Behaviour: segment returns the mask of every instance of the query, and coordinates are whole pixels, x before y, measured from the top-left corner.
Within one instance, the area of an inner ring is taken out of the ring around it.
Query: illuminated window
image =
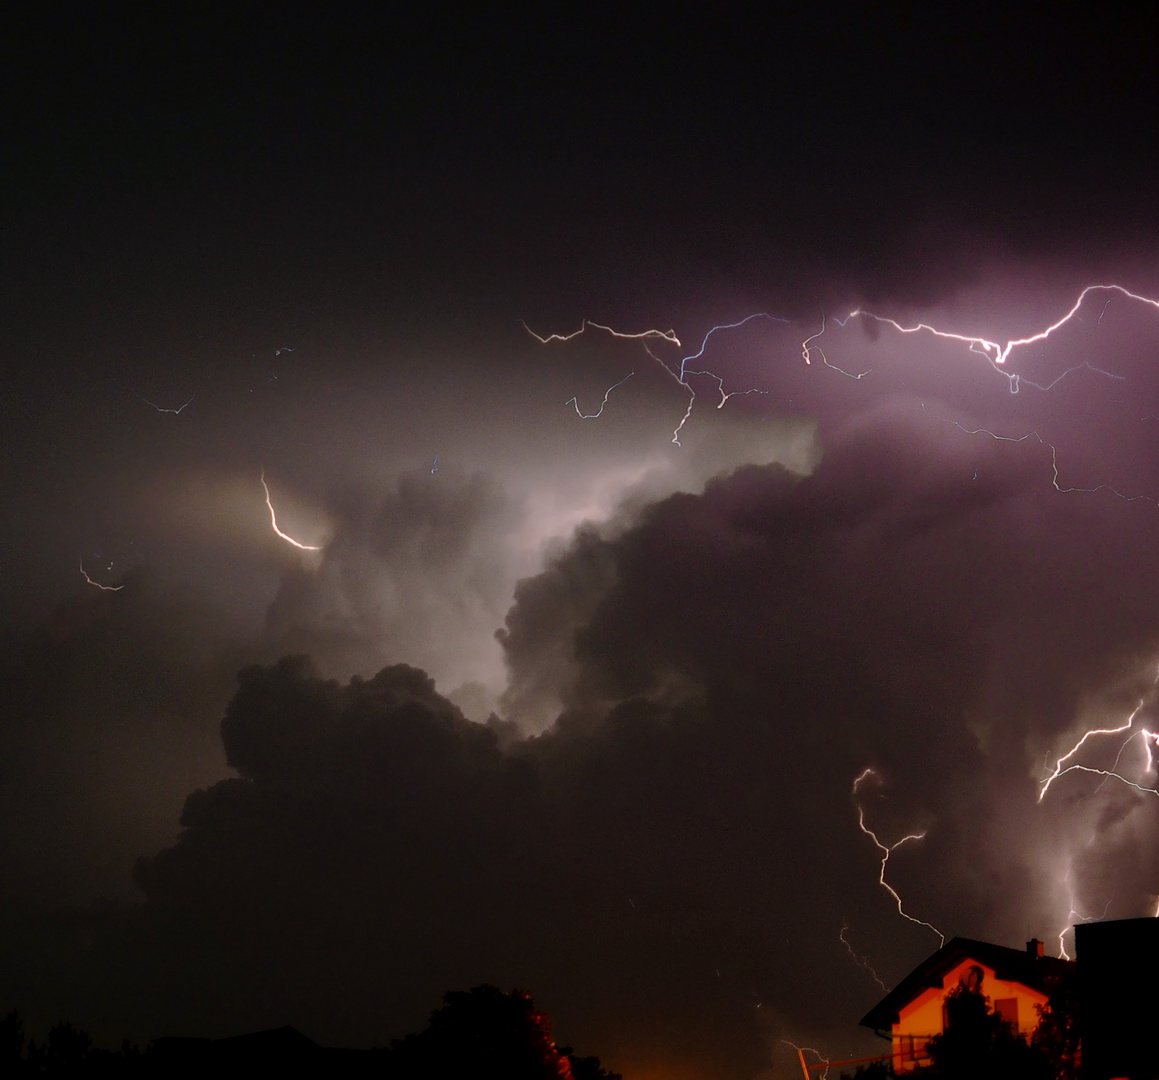
[[[994,1003],[994,1011],[1001,1019],[1017,1031],[1018,1025],[1018,1002],[1017,998],[1006,998],[1004,999],[997,999]]]

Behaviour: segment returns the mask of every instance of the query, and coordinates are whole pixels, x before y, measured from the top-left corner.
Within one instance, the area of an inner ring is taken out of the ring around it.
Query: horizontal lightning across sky
[[[1067,312],[1043,329],[1031,334],[1001,342],[979,334],[968,334],[946,330],[925,322],[908,325],[858,306],[842,318],[833,317],[831,321],[844,328],[854,318],[864,318],[905,335],[924,334],[965,345],[969,351],[985,358],[991,368],[1005,378],[1011,393],[1018,393],[1022,382],[1044,391],[1050,390],[1073,372],[1085,369],[1113,379],[1123,378],[1086,362],[1067,370],[1046,385],[1034,382],[1005,367],[1015,350],[1045,341],[1076,317],[1087,298],[1093,294],[1113,293],[1159,310],[1159,300],[1133,291],[1121,285],[1112,283],[1086,285]],[[737,321],[714,326],[705,335],[698,350],[682,359],[677,367],[671,366],[648,348],[649,341],[662,341],[679,348],[680,340],[673,330],[650,329],[626,334],[605,325],[585,320],[578,331],[540,335],[523,322],[524,329],[541,344],[568,343],[590,328],[600,330],[620,339],[641,341],[649,355],[685,390],[689,398],[685,412],[674,430],[672,442],[680,446],[680,434],[692,415],[697,393],[689,380],[692,375],[714,380],[720,397],[717,408],[722,408],[731,397],[770,392],[765,388],[753,387],[738,391],[725,391],[723,377],[710,369],[689,366],[703,357],[713,336],[721,332],[736,329],[758,318],[784,323],[791,320],[763,312],[757,312]],[[811,367],[814,357],[819,358],[824,366],[848,378],[859,381],[872,371],[851,372],[832,363],[817,342],[825,335],[829,320],[823,316],[821,329],[802,340],[800,356]],[[602,416],[611,392],[630,378],[631,373],[608,387],[598,411],[583,413],[575,398],[568,401],[581,419],[596,419]],[[1101,323],[1108,299],[1098,317]]]
[[[926,333],[942,339],[960,342],[968,346],[970,351],[984,356],[995,370],[1009,380],[1011,393],[1017,393],[1021,379],[1018,374],[1003,369],[1014,350],[1044,341],[1067,324],[1077,315],[1088,295],[1097,292],[1115,292],[1159,310],[1159,300],[1132,291],[1118,284],[1095,284],[1084,287],[1068,312],[1044,329],[1026,337],[1010,339],[1003,344],[979,335],[971,335],[943,330],[927,323],[904,325],[894,319],[878,315],[864,308],[855,308],[845,318],[833,320],[843,327],[853,318],[862,317],[890,327],[903,335]],[[824,327],[821,332],[802,341],[802,356],[807,364],[811,362],[812,343],[824,333]],[[1032,384],[1043,390],[1051,387]]]
[[[546,336],[541,336],[530,328],[526,321],[521,321],[524,328],[530,335],[544,345],[554,342],[563,343],[570,341],[583,334],[589,327],[607,333],[616,338],[630,340],[662,339],[678,347],[682,345],[674,330],[663,331],[656,329],[650,329],[640,332],[624,332],[618,331],[609,326],[593,322],[585,319],[578,330],[566,334],[553,333]]]

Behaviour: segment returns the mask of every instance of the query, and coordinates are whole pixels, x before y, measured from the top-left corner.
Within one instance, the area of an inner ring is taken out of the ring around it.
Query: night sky
[[[528,17],[426,5],[39,5],[6,11],[0,31],[0,566],[0,671],[0,1012],[18,1006],[33,1036],[65,1016],[107,1045],[165,1034],[227,1035],[290,1023],[323,1044],[377,1046],[422,1026],[444,991],[488,982],[530,991],[565,1041],[635,1080],[793,1077],[798,1043],[841,1058],[885,1048],[856,1021],[946,935],[1072,950],[1075,920],[1153,915],[1158,902],[1159,660],[1159,50],[1152,20],[1126,5],[964,4],[547,7]],[[1056,763],[1090,727],[1122,730],[1089,738],[1040,797]],[[1050,336],[998,353],[1064,319]]]

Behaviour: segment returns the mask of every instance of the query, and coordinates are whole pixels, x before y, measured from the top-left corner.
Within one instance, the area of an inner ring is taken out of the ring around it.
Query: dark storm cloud
[[[1154,825],[1153,796],[1112,790],[1113,815],[1081,785],[1042,809],[1032,805],[1041,760],[1080,719],[1119,723],[1151,683],[1158,630],[1147,554],[1156,539],[1155,506],[1060,495],[1042,483],[1042,462],[998,443],[944,438],[937,423],[907,410],[888,409],[831,433],[824,461],[813,476],[796,480],[777,470],[748,469],[711,484],[703,497],[677,496],[647,510],[639,527],[605,543],[589,531],[539,577],[521,584],[505,640],[512,676],[508,704],[538,692],[544,669],[566,673],[557,689],[567,706],[554,738],[590,728],[625,700],[663,712],[674,699],[698,702],[714,734],[671,790],[696,792],[695,770],[728,774],[714,794],[760,820],[715,821],[714,836],[760,835],[761,887],[737,864],[711,880],[744,882],[803,939],[818,945],[831,936],[825,921],[850,916],[887,980],[929,945],[887,926],[888,898],[870,894],[872,848],[853,826],[849,782],[868,764],[887,779],[864,796],[869,822],[889,843],[910,831],[929,829],[928,838],[890,864],[911,909],[949,932],[1016,941],[1029,927],[1051,937],[1078,913],[1100,911],[1108,899],[1120,914],[1142,914],[1153,904],[1155,858],[1143,855],[1139,836]],[[676,806],[659,812],[644,794],[630,820],[681,820]],[[712,819],[715,798],[693,796],[692,816]],[[640,758],[667,753],[666,735],[639,747]],[[695,858],[680,870],[692,900]],[[811,1021],[781,1001],[781,1009],[808,1031]],[[834,1008],[834,991],[816,987],[817,1001]]]
[[[530,730],[540,730],[554,722],[560,711],[561,697],[578,675],[574,640],[614,582],[616,568],[612,550],[594,526],[579,529],[565,558],[554,559],[548,571],[519,583],[515,591],[516,605],[507,616],[507,627],[497,632],[515,677],[510,681],[503,698],[504,711]]]
[[[1048,938],[1069,921],[1068,905],[1113,895],[1113,914],[1137,915],[1157,871],[1145,840],[1154,818],[1153,797],[1111,790],[1096,798],[1076,779],[1035,806],[1037,757],[1086,716],[1120,717],[1152,680],[1159,607],[1148,565],[1159,531],[1155,506],[1057,492],[1042,482],[1042,461],[1018,445],[976,441],[902,403],[868,412],[831,431],[824,459],[810,477],[755,465],[643,508],[634,524],[584,529],[537,575],[520,583],[505,634],[511,718],[553,693],[565,708],[553,730],[502,751],[495,731],[467,722],[421,672],[401,665],[347,685],[319,680],[304,660],[245,670],[221,728],[234,777],[188,798],[177,845],[141,862],[136,877],[148,900],[136,923],[97,940],[111,964],[125,964],[139,932],[154,943],[115,1003],[85,1006],[85,974],[74,967],[55,1000],[76,1000],[79,1019],[220,1032],[298,1019],[322,1039],[372,1043],[417,1025],[444,988],[485,980],[531,986],[568,1036],[619,1065],[679,1061],[715,1076],[749,1076],[777,1057],[780,1037],[855,1048],[854,1022],[878,991],[837,938],[845,921],[855,947],[891,982],[937,944],[931,932],[902,921],[877,883],[877,851],[856,826],[857,803],[887,843],[917,829],[928,832],[889,863],[909,910],[948,933],[1016,941],[1029,930]],[[851,798],[852,779],[870,764],[879,776]]]
[[[365,475],[331,488],[325,517],[332,523],[323,551],[286,568],[267,613],[260,646],[265,658],[296,652],[308,653],[327,676],[369,675],[388,662],[409,662],[422,667],[475,721],[496,708],[506,681],[501,649],[495,639],[518,579],[540,568],[545,551],[559,545],[577,523],[613,517],[624,528],[639,507],[675,489],[694,490],[722,468],[747,460],[781,461],[798,470],[808,469],[816,452],[812,422],[805,419],[755,421],[738,416],[687,434],[679,454],[662,452],[684,402],[670,393],[657,404],[644,394],[607,429],[567,417],[558,400],[550,400],[549,423],[538,410],[524,407],[518,441],[496,437],[493,417],[471,417],[467,423],[433,417],[428,428],[446,450],[442,464],[388,479]],[[544,709],[520,712],[526,730],[541,730],[553,720],[551,685],[558,679],[544,657]],[[638,382],[667,392],[671,379],[645,371]],[[570,362],[554,380],[565,381],[573,370]],[[575,455],[576,436],[587,453]]]
[[[1039,807],[1036,780],[1084,726],[1119,723],[1150,690],[1159,641],[1153,576],[1159,436],[1154,309],[1094,302],[1051,344],[1012,356],[1019,393],[976,352],[841,315],[857,304],[1003,340],[1046,326],[1096,277],[1155,294],[1156,30],[1138,5],[1053,10],[839,5],[802,10],[548,13],[541,19],[242,5],[223,13],[29,10],[5,14],[0,225],[3,633],[14,641],[0,723],[0,1010],[17,1003],[41,1030],[64,1014],[105,1037],[224,1033],[289,1022],[334,1042],[380,1042],[419,1025],[445,990],[485,981],[526,986],[576,1045],[625,1068],[656,1060],[714,1077],[750,1076],[771,1060],[795,1069],[781,1037],[854,1051],[854,1023],[878,992],[838,939],[840,928],[891,982],[937,942],[893,911],[849,788],[871,764],[859,801],[885,841],[928,829],[888,864],[910,910],[946,930],[1014,944],[1091,914],[1155,910],[1154,797],[1088,776],[1062,777]],[[715,336],[704,362],[733,389],[761,388],[720,410],[708,375],[678,449],[669,443],[688,398],[635,344],[589,337],[542,348],[519,325],[570,331],[584,316],[619,327],[674,326],[691,353],[710,327],[757,311],[797,318]],[[97,549],[142,567],[121,592],[59,604],[76,582],[76,552]],[[264,464],[286,521],[329,532],[324,553],[303,558],[270,533],[257,477]],[[145,903],[16,918],[30,906],[126,893],[134,853]],[[313,657],[243,673],[218,740],[236,669],[289,651]],[[630,372],[598,422],[576,419],[565,402],[595,403]],[[800,349],[825,317],[826,366]],[[1119,748],[1099,745],[1088,760],[1109,769]],[[1137,743],[1122,767],[1144,776]],[[171,602],[178,581],[198,602]]]
[[[335,511],[338,532],[327,544],[319,565],[287,572],[268,612],[265,651],[310,653],[325,670],[346,675],[406,659],[428,670],[448,692],[469,683],[491,683],[488,693],[494,696],[499,673],[498,653],[491,636],[508,603],[519,565],[518,539],[525,515],[519,501],[483,472],[465,476],[450,468],[405,475],[386,495],[355,495]]]
[[[42,631],[10,648],[4,663],[5,702],[0,720],[0,856],[6,869],[0,887],[3,903],[15,909],[67,900],[82,902],[99,895],[128,897],[126,872],[139,852],[167,842],[173,835],[172,817],[190,786],[222,775],[224,763],[212,716],[228,698],[241,646],[196,598],[161,587],[143,567],[124,577],[120,593],[104,593],[88,588],[58,608]]]
[[[1134,571],[1154,533],[1154,505],[1118,503],[1111,497],[1062,496],[1049,486],[1049,452],[966,435],[925,414],[915,403],[872,410],[831,431],[822,463],[811,477],[797,479],[782,471],[751,468],[710,484],[704,496],[679,495],[648,509],[640,526],[606,543],[591,531],[578,536],[569,555],[519,587],[505,638],[512,673],[511,698],[541,677],[544,653],[563,650],[576,674],[562,688],[571,707],[663,690],[669,668],[738,694],[753,693],[776,672],[849,669],[850,680],[869,677],[891,695],[903,691],[917,703],[976,685],[997,647],[1013,651],[1009,666],[1049,716],[1054,674],[1102,664],[1148,638],[1150,595]],[[1088,603],[1092,593],[1105,601],[1093,650]]]

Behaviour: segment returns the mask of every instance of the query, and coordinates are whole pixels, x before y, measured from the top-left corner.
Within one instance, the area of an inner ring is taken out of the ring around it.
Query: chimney
[[[1044,943],[1040,940],[1036,938],[1027,942],[1026,949],[1028,955],[1035,958],[1042,958],[1044,955]]]

